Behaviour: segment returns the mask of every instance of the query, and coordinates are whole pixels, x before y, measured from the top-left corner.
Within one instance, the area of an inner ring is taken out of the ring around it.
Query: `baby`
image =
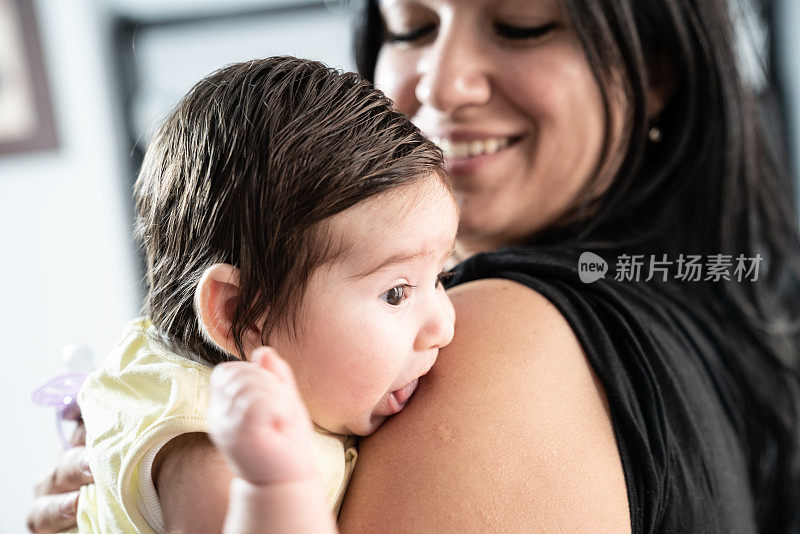
[[[442,270],[454,246],[458,212],[438,150],[384,96],[355,74],[343,74],[312,61],[280,57],[229,66],[198,82],[167,119],[149,147],[136,186],[137,232],[146,256],[148,292],[144,318],[133,323],[102,367],[88,378],[79,396],[95,485],[82,489],[78,519],[81,532],[204,532],[233,531],[294,532],[335,530],[335,517],[356,458],[354,435],[368,435],[407,404],[418,383],[453,336],[454,312],[441,283]]]

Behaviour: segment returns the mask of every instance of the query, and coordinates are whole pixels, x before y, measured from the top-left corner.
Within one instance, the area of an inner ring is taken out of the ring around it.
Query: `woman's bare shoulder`
[[[339,520],[343,531],[455,531],[466,530],[541,531],[630,531],[629,514],[625,481],[604,394],[572,329],[557,309],[541,295],[520,284],[504,280],[490,279],[467,283],[449,291],[456,309],[456,333],[453,342],[440,353],[439,361],[421,383],[409,405],[371,437],[363,441],[358,464]]]

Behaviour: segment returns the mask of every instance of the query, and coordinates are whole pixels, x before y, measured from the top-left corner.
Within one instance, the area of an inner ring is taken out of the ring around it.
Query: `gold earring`
[[[652,126],[648,132],[648,138],[652,143],[657,143],[661,140],[662,134],[660,129],[656,126]]]

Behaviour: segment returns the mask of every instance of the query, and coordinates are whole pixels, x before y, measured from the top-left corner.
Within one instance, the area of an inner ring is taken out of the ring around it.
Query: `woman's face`
[[[395,101],[397,108],[411,117],[416,125],[443,148],[461,207],[460,238],[467,250],[487,250],[519,241],[550,224],[572,206],[581,190],[593,177],[601,160],[606,127],[601,92],[567,17],[556,0],[378,0],[388,36],[379,53],[375,76],[376,85]],[[612,118],[621,116],[612,106]]]

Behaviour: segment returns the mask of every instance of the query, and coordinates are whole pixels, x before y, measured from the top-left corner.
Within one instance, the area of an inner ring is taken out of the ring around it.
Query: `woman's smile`
[[[447,169],[456,181],[463,175],[473,174],[484,166],[500,159],[507,155],[507,150],[516,144],[523,136],[515,134],[485,134],[477,132],[453,131],[440,136],[431,136],[432,141],[440,147],[445,157]]]

